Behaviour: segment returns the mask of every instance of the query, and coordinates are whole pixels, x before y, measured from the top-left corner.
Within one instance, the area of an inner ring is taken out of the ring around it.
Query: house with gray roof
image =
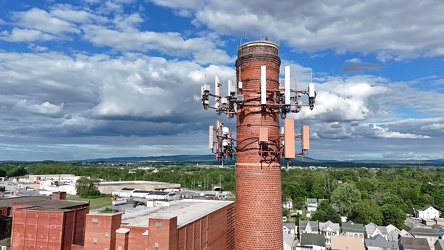
[[[416,210],[415,212],[415,216],[416,218],[420,218],[424,220],[438,218],[440,217],[440,211],[429,205],[421,209]]]
[[[389,241],[379,234],[375,235],[377,236],[372,236],[367,239],[364,240],[364,244],[365,244],[367,250],[397,250],[399,249],[397,241]]]
[[[439,237],[438,231],[434,228],[426,227],[415,227],[417,228],[413,228],[410,230],[410,234],[412,234],[414,238],[421,238],[426,239],[431,249],[434,249],[434,245],[436,241]]]
[[[364,226],[363,224],[355,223],[353,221],[350,221],[342,223],[341,228],[342,233],[350,237],[355,238],[364,238],[365,234]]]
[[[426,239],[424,238],[412,238],[400,237],[399,241],[398,242],[399,250],[431,250],[431,249]]]
[[[298,229],[299,231],[299,235],[303,233],[319,234],[318,226],[318,222],[316,221],[312,221],[300,220]]]
[[[381,235],[382,236],[387,240],[387,228],[382,226],[377,226],[377,225],[373,223],[368,223],[370,224],[365,225],[365,238],[369,239],[367,238],[373,237],[377,235]]]
[[[283,223],[283,232],[294,236],[296,233],[296,225],[293,223]]]
[[[300,236],[300,245],[296,246],[296,250],[316,249],[317,250],[326,250],[325,239],[325,238],[322,234],[302,233]]]
[[[295,240],[294,236],[290,234],[287,233],[283,233],[283,250],[294,250]]]
[[[334,223],[330,221],[326,221],[328,222],[319,222],[319,230],[320,234],[324,235],[325,237],[326,242],[326,246],[329,247],[331,243],[331,237],[339,235],[340,231],[340,227],[339,223]]]

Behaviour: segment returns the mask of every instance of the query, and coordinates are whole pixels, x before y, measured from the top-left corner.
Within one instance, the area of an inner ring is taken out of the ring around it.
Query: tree
[[[331,198],[332,202],[336,203],[337,209],[338,212],[343,215],[347,214],[354,206],[357,202],[361,201],[361,192],[356,188],[354,184],[350,183],[347,182],[340,185],[332,192],[332,196]]]
[[[372,222],[377,225],[382,225],[383,221],[383,215],[378,205],[375,201],[366,199],[368,200],[363,200],[357,203],[355,207],[351,210],[350,215],[347,220],[351,220],[355,222],[355,223],[368,224]]]
[[[381,210],[383,217],[383,225],[386,226],[390,224],[394,225],[398,228],[404,228],[405,226],[404,224],[406,217],[404,213],[401,209],[401,208],[395,205],[391,204],[389,204],[381,206]]]
[[[82,177],[77,180],[76,185],[76,190],[79,197],[83,198],[90,197],[90,198],[102,196],[97,186],[99,182],[99,180],[95,178]]]
[[[12,168],[8,170],[7,169],[6,175],[12,177],[19,176],[23,176],[27,174],[27,172],[25,168],[23,167],[14,167]]]
[[[5,170],[0,168],[0,177],[5,177],[6,175],[6,171]]]
[[[341,220],[340,216],[327,200],[323,200],[320,204],[316,212],[313,213],[311,219],[314,220],[325,222],[329,220],[335,223],[339,223]]]

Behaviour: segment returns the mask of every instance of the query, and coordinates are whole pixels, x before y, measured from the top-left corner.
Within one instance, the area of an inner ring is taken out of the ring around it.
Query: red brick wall
[[[164,219],[158,218],[149,218],[149,224],[148,249],[156,249],[155,247],[160,250],[177,249],[177,217],[169,218]]]
[[[125,229],[121,228],[121,229],[116,230],[120,232],[117,233],[116,231],[116,246],[115,248],[119,250],[129,250],[128,245],[129,247],[129,229]]]
[[[180,228],[179,228],[177,236],[178,238],[177,243],[178,241],[177,249],[181,250],[188,249],[186,250],[211,249],[224,249],[230,250],[234,249],[234,209],[235,205],[232,204],[228,206]]]
[[[73,243],[76,243],[84,240],[85,233],[85,229],[86,215],[88,212],[88,208],[80,208],[75,210],[75,222],[73,239]]]
[[[261,107],[260,98],[260,88],[261,66],[266,66],[267,78],[267,89],[268,93],[267,104],[273,104],[272,94],[279,89],[279,72],[280,62],[277,45],[266,41],[246,43],[240,46],[238,52],[238,58],[236,62],[237,80],[243,82],[242,94],[244,94],[245,103],[243,107],[238,109],[237,122],[236,184],[236,249],[283,249],[282,221],[281,182],[278,143],[280,137],[279,130],[279,111]],[[259,131],[261,127],[267,128],[269,141],[268,146],[261,149],[259,143]],[[271,152],[260,152],[267,150]]]
[[[7,216],[8,216],[8,207],[0,207],[0,215]]]
[[[62,211],[27,210],[16,210],[14,213],[11,240],[11,250],[32,249],[70,249],[70,244],[64,248],[62,238],[64,226],[64,212]]]
[[[52,195],[52,199],[65,200],[66,200],[66,192],[53,192]]]
[[[135,250],[142,250],[149,249],[148,244],[148,235],[143,235],[148,229],[148,227],[129,226],[125,225],[121,225],[121,228],[126,228],[130,229],[130,231],[128,237],[128,249]]]
[[[122,214],[87,214],[86,219],[84,250],[101,249],[108,248],[108,250],[114,250],[116,241],[116,235],[115,231],[120,227]]]

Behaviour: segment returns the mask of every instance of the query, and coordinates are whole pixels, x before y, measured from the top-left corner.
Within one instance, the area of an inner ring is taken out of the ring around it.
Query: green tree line
[[[400,214],[411,214],[415,210],[430,204],[439,210],[444,211],[444,168],[440,167],[358,168],[334,168],[314,169],[302,168],[282,169],[282,199],[291,198],[296,208],[302,208],[306,198],[327,199],[341,215],[345,215],[356,220],[365,222],[370,218],[379,222],[381,218],[385,222],[399,220]],[[222,189],[235,192],[235,168],[208,168],[193,166],[158,167],[149,170],[131,169],[124,167],[83,166],[67,162],[38,162],[36,163],[0,163],[0,176],[22,176],[26,174],[72,174],[99,179],[116,181],[121,180],[140,180],[179,183],[183,187],[191,189],[211,189],[212,185],[222,184]],[[369,207],[376,211],[374,215],[364,214]],[[332,213],[329,209],[326,213]]]

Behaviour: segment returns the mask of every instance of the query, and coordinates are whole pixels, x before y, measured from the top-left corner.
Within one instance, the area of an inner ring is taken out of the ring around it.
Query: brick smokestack
[[[65,200],[66,200],[66,192],[63,192],[59,191],[57,192],[53,192],[52,195],[52,199]]]
[[[266,66],[266,79],[267,91],[279,90],[279,81],[280,59],[278,55],[278,45],[266,40],[245,43],[238,48],[238,57],[236,61],[237,81],[242,83],[242,88],[238,93],[244,95],[244,105],[237,108],[236,158],[236,249],[283,249],[282,212],[282,198],[279,150],[277,146],[279,139],[279,110],[267,108],[261,104],[261,66]],[[259,137],[261,128],[263,132],[268,130],[268,142],[260,146]],[[269,96],[267,103],[273,103]]]

